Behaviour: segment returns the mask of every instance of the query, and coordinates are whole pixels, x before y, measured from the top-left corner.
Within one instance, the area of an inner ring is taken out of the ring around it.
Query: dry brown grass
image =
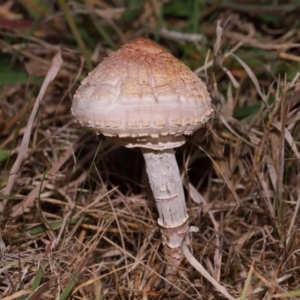
[[[0,49],[17,60],[19,69],[24,70],[31,76],[46,76],[53,57],[62,45],[63,66],[53,82],[48,84],[32,127],[27,151],[20,152],[20,147],[41,83],[32,81],[2,86],[0,92],[0,149],[9,152],[9,158],[0,162],[1,201],[6,207],[0,215],[0,299],[182,299],[225,299],[215,289],[188,261],[184,262],[176,283],[167,291],[163,274],[164,265],[155,207],[151,198],[140,152],[120,147],[100,136],[96,136],[78,128],[69,112],[72,96],[79,83],[77,78],[87,73],[80,55],[63,35],[51,43],[58,31],[52,33],[54,27],[39,29],[46,36],[30,36],[19,30],[1,27]],[[195,44],[187,59],[193,66],[198,65],[197,74],[208,82],[216,115],[207,128],[193,136],[185,146],[178,149],[177,156],[184,181],[191,226],[199,227],[199,232],[191,232],[189,248],[194,256],[233,297],[243,299],[298,299],[300,294],[300,237],[299,220],[300,191],[299,164],[300,118],[298,65],[299,57],[299,29],[295,23],[297,12],[286,13],[288,20],[280,22],[281,28],[264,28],[256,14],[250,15],[240,10],[210,4],[202,11],[203,32],[191,35],[169,31],[163,26],[170,22],[180,31],[188,21],[175,15],[162,20],[161,42],[179,57],[186,52],[179,43]],[[112,35],[94,47],[91,63],[96,64],[116,46],[136,36],[155,36],[161,5],[160,1],[145,1],[138,16],[121,29],[121,13],[129,7],[112,6],[109,2],[97,1],[95,5],[101,4],[95,18],[104,11],[107,18],[101,21],[101,26],[112,28]],[[23,156],[10,192],[5,195],[10,171],[19,154]],[[62,26],[65,34],[70,32],[59,9],[54,19]],[[88,8],[74,1],[73,11]],[[9,11],[17,13],[19,6],[13,6]],[[208,12],[215,14],[212,20],[208,18]],[[296,290],[298,294],[284,294]],[[196,64],[200,58],[204,65]],[[214,37],[214,46],[209,42]],[[250,61],[254,57],[258,63]]]

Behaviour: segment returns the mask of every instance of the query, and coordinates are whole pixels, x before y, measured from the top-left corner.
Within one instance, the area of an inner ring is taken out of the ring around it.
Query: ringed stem
[[[166,271],[166,275],[175,276],[183,257],[181,246],[186,236],[188,229],[188,218],[182,182],[180,175],[179,170],[173,149],[158,151],[146,149],[142,149],[143,154],[146,164],[146,171],[148,175],[149,181],[156,204],[159,216],[158,223],[161,230],[163,246],[167,261],[169,261],[170,265]]]

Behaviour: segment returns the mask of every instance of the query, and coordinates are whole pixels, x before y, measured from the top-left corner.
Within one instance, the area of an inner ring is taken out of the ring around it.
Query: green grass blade
[[[91,71],[93,67],[91,62],[89,53],[87,49],[83,39],[77,27],[75,22],[74,17],[71,13],[65,1],[66,0],[58,0],[58,3],[60,7],[64,13],[68,24],[71,30],[80,49],[80,50],[84,57],[86,62],[87,68]]]
[[[240,298],[240,300],[245,300],[247,296],[247,293],[249,289],[251,282],[253,271],[253,265],[251,265],[250,269],[247,276],[244,287],[242,294]]]
[[[66,300],[70,294],[78,280],[80,276],[80,273],[82,269],[86,262],[86,259],[82,259],[79,265],[80,265],[77,271],[76,270],[71,279],[71,280],[64,290],[60,296],[59,300]]]
[[[30,289],[33,291],[35,291],[40,285],[42,278],[43,274],[43,270],[42,266],[40,266],[37,273],[36,274],[31,287]]]

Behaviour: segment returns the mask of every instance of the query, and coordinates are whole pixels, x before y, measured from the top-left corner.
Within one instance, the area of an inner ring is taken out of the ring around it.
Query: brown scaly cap
[[[113,138],[128,147],[147,147],[158,150],[176,147],[184,143],[184,135],[190,135],[203,126],[212,115],[211,100],[205,85],[189,68],[164,49],[149,39],[139,38],[126,44],[117,51],[111,54],[90,73],[82,82],[73,98],[72,113],[81,125],[91,130]]]

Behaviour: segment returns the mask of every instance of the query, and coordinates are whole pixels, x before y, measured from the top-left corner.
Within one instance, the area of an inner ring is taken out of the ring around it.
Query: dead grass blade
[[[224,181],[227,185],[230,190],[236,201],[237,205],[236,209],[240,206],[241,202],[240,198],[236,192],[234,187],[230,179],[227,174],[224,174],[218,165],[213,159],[202,147],[198,146],[199,148],[200,149],[207,155],[218,170],[222,176],[224,180]]]
[[[251,47],[260,49],[271,50],[285,51],[290,49],[291,48],[298,48],[300,47],[300,43],[283,43],[279,44],[276,42],[270,42],[264,43],[256,40],[256,39],[248,37],[243,34],[237,33],[239,32],[228,31],[226,34],[232,38],[237,41],[241,41],[245,45],[251,46]]]
[[[220,278],[220,272],[221,272],[220,268],[222,257],[222,252],[220,251],[221,247],[219,225],[211,211],[207,211],[210,218],[214,228],[215,234],[216,232],[215,239],[215,243],[214,266],[213,270],[214,278],[217,280],[221,279]],[[206,206],[207,204],[206,200],[204,198],[194,186],[190,183],[188,183],[188,187],[190,194],[191,199],[195,202],[199,204],[201,203],[202,204]]]
[[[54,79],[58,73],[62,65],[63,61],[61,56],[61,52],[59,52],[53,57],[50,68],[48,72],[40,90],[29,119],[23,137],[22,141],[16,161],[11,169],[7,184],[4,192],[5,196],[10,194],[14,184],[14,181],[16,177],[22,162],[24,158],[27,154],[28,146],[30,139],[33,123],[41,101],[48,86]],[[0,212],[3,212],[7,202],[7,200],[3,200],[0,204]]]
[[[83,283],[77,287],[72,291],[72,294],[76,294],[77,292],[78,291],[83,288],[90,285],[103,278],[118,271],[125,269],[128,267],[132,266],[134,264],[129,264],[131,265],[124,266],[117,269],[111,271],[103,275],[89,279],[89,280]],[[60,298],[60,300],[66,299],[64,298]],[[69,293],[68,294],[69,296]]]
[[[300,193],[298,190],[298,197],[295,209],[294,208],[294,212],[291,220],[290,225],[287,232],[287,243],[288,243],[291,236],[291,233],[293,228],[295,224],[296,219],[298,215],[300,204]]]
[[[285,59],[294,61],[299,62],[300,62],[300,57],[296,55],[291,54],[284,52],[280,52],[279,55],[279,57]]]
[[[255,148],[256,148],[256,145],[253,144],[246,139],[244,138],[235,131],[232,126],[231,126],[223,115],[219,113],[218,116],[227,129],[238,138],[247,144]]]
[[[1,299],[4,300],[12,300],[20,297],[23,296],[30,294],[31,294],[34,292],[30,290],[22,290],[20,291],[19,291],[11,295]]]
[[[272,125],[275,128],[282,134],[289,145],[293,151],[295,155],[298,160],[300,159],[300,155],[298,150],[297,148],[297,144],[295,140],[292,136],[290,132],[286,127],[282,128],[282,126],[280,122],[273,122]],[[283,129],[283,133],[282,131]]]
[[[277,176],[276,188],[276,192],[275,203],[277,216],[280,220],[280,216],[282,216],[283,210],[282,212],[283,206],[283,178],[285,161],[284,154],[285,142],[285,138],[284,131],[285,133],[286,115],[286,98],[287,88],[286,77],[284,83],[282,94],[277,104],[280,105],[280,125],[278,129],[280,133],[278,137],[278,144],[275,151]]]
[[[241,59],[233,53],[229,54],[236,59],[243,67],[249,76],[253,83],[256,89],[262,100],[266,106],[268,108],[267,97],[262,91],[259,83],[257,78],[254,73],[248,65]]]
[[[37,186],[36,186],[22,202],[14,207],[11,213],[11,217],[15,217],[21,215],[25,209],[33,205],[33,203],[37,197],[41,187],[39,185]],[[80,143],[76,143],[72,145],[72,147],[61,156],[58,162],[56,162],[54,166],[48,171],[47,175],[51,177],[55,175],[62,166],[69,158],[73,156],[74,152],[75,151],[80,147]],[[43,183],[44,185],[47,184],[48,180],[46,178]]]
[[[183,253],[186,258],[193,267],[205,278],[224,296],[228,299],[231,300],[237,300],[236,298],[232,297],[226,289],[225,287],[224,287],[213,278],[207,271],[195,258],[189,250],[187,246],[185,241],[184,240],[182,247]]]

